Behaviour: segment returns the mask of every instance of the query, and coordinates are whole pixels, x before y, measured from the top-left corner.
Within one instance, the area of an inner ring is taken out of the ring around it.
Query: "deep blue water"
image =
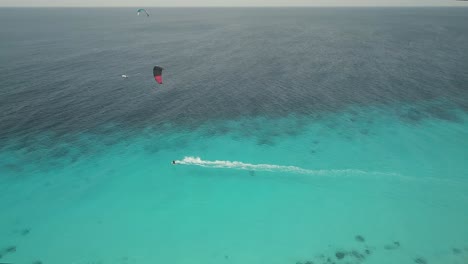
[[[1,31],[1,107],[0,131],[2,139],[16,135],[48,131],[61,132],[92,130],[109,123],[130,127],[176,123],[186,125],[198,125],[208,120],[260,116],[285,116],[292,114],[319,116],[323,113],[340,111],[350,106],[409,104],[438,100],[432,105],[397,113],[409,122],[428,117],[456,120],[454,109],[467,110],[467,63],[468,59],[466,25],[467,14],[465,8],[389,9],[328,9],[324,8],[288,9],[154,9],[149,19],[134,17],[133,9],[58,9],[2,9],[1,24],[5,25]],[[165,86],[157,87],[151,77],[151,69],[156,63],[165,66]],[[122,82],[119,74],[129,74],[131,78]]]
[[[468,258],[468,195],[468,115],[468,9],[460,8],[151,8],[149,18],[137,16],[133,8],[32,9],[2,8],[0,12],[0,194],[0,261],[15,263],[167,263],[308,263],[326,263],[329,256],[336,263],[423,263],[465,263]],[[164,85],[155,84],[152,74],[153,65],[163,66]],[[185,166],[170,166],[172,159]],[[338,258],[337,252],[345,253],[345,259]]]

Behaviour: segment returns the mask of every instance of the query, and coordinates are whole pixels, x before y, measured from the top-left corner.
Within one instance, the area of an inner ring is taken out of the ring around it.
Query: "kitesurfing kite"
[[[153,71],[154,78],[157,83],[161,84],[163,83],[162,78],[162,72],[163,68],[159,66],[154,66]]]
[[[149,13],[144,9],[139,9],[137,10],[137,14],[139,17],[140,13],[144,13],[148,16],[146,17],[149,17]]]

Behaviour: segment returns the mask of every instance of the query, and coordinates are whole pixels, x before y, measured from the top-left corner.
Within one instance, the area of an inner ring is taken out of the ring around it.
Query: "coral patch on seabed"
[[[419,258],[414,259],[414,262],[418,264],[427,264],[427,261],[423,258],[419,257]]]
[[[387,250],[392,250],[396,249],[400,247],[400,243],[398,241],[394,241],[396,242],[393,242],[393,244],[388,244],[383,247]]]
[[[297,264],[363,264],[374,252],[379,250],[379,247],[375,247],[364,243],[366,241],[364,237],[360,235],[355,235],[354,239],[362,247],[357,249],[348,249],[340,247],[341,246],[328,245],[328,249],[323,253],[317,254],[313,260],[301,261],[294,262]],[[453,263],[466,263],[467,257],[468,247],[452,247],[449,252],[456,256],[455,258],[460,258],[465,261]],[[395,250],[401,247],[401,243],[397,240],[387,244],[380,248],[380,249],[386,249],[380,252],[385,254],[386,250]],[[407,259],[407,264],[412,262],[418,264],[430,264],[426,257],[418,256],[412,259]]]
[[[10,254],[12,254],[16,252],[17,248],[16,246],[10,246],[1,250],[0,251],[0,259],[1,259],[6,256]]]
[[[365,238],[363,236],[359,235],[357,235],[356,237],[355,235],[355,240],[359,242],[365,242]]]
[[[21,230],[20,233],[22,236],[25,236],[29,234],[31,230],[28,228]]]
[[[344,258],[346,254],[344,252],[338,251],[340,252],[336,252],[335,255],[337,259],[343,259]]]

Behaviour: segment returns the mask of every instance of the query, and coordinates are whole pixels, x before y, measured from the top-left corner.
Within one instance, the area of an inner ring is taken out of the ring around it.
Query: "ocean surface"
[[[468,264],[468,8],[147,8],[151,16],[136,16],[136,8],[30,9],[1,8],[0,17],[0,262],[16,264],[133,264],[163,263],[180,264],[361,264],[428,263]],[[163,66],[164,85],[158,85],[152,77],[153,65]]]

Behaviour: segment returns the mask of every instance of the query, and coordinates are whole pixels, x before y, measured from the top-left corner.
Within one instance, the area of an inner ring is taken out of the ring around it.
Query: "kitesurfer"
[[[147,17],[149,17],[149,13],[144,9],[138,9],[137,11],[137,15],[140,16],[140,13],[145,13]]]
[[[175,159],[174,161],[173,159],[172,164],[175,165],[176,163]]]

